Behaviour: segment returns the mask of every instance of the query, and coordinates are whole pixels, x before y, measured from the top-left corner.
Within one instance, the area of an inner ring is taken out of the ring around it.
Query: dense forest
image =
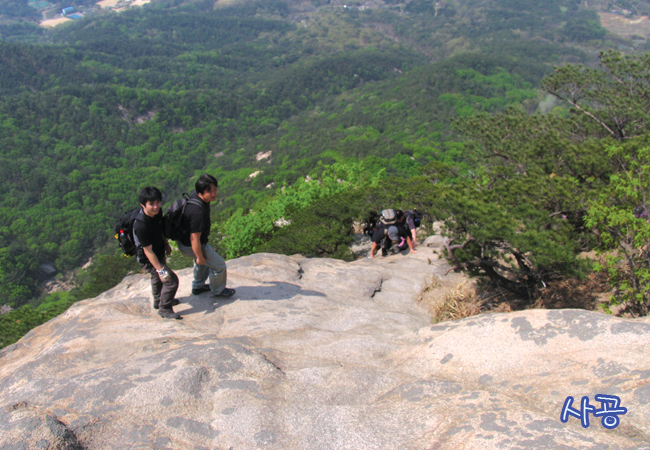
[[[140,187],[153,184],[162,190],[167,204],[191,189],[198,174],[208,171],[220,179],[220,202],[214,209],[214,245],[229,258],[265,251],[349,258],[350,224],[371,210],[389,204],[405,208],[419,206],[430,220],[456,217],[447,232],[472,239],[448,250],[456,268],[487,277],[520,294],[533,295],[539,285],[559,276],[578,276],[591,268],[576,263],[575,254],[602,244],[582,223],[587,200],[606,188],[610,175],[622,168],[591,154],[607,155],[605,139],[640,138],[638,117],[631,118],[616,136],[609,136],[578,113],[610,106],[600,98],[566,95],[569,81],[561,79],[553,67],[574,68],[563,76],[586,83],[602,51],[644,52],[647,44],[606,33],[596,11],[575,0],[390,1],[346,2],[240,1],[223,8],[209,1],[189,2],[159,1],[119,13],[97,12],[54,29],[39,29],[29,5],[0,2],[0,303],[18,310],[0,317],[6,336],[0,336],[1,346],[80,299],[102,293],[136,265],[119,256],[111,228],[122,213],[136,206]],[[548,251],[518,259],[540,234],[525,242],[515,225],[501,226],[515,213],[499,207],[521,191],[531,191],[531,204],[520,205],[521,222],[545,232]],[[53,278],[76,285],[72,291],[48,294],[42,286]],[[580,219],[549,224],[544,215],[549,210],[565,218],[577,213]],[[511,258],[524,264],[515,269],[496,268],[494,261]],[[544,180],[552,175],[553,188],[516,177],[522,173]],[[320,243],[312,238],[320,228],[339,230]],[[481,152],[507,154],[503,142],[510,140],[514,155],[492,159]],[[547,210],[538,208],[539,192],[549,193]],[[628,7],[642,13],[648,2],[635,1]],[[179,267],[190,262],[175,255],[171,263]],[[541,142],[557,154],[542,157]],[[288,228],[275,225],[280,218],[291,219]],[[511,237],[494,237],[508,228]],[[531,134],[544,137],[529,143]],[[570,194],[573,203],[560,200]]]

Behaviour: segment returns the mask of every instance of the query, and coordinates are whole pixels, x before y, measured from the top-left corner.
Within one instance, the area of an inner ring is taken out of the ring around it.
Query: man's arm
[[[378,247],[378,244],[376,242],[372,242],[372,245],[370,258],[374,258],[375,255]]]
[[[169,271],[165,269],[165,268],[160,262],[160,261],[152,249],[152,245],[150,245],[142,248],[144,252],[149,261],[157,271],[161,281],[165,284],[170,278]]]
[[[152,249],[152,245],[148,245],[150,246],[143,247],[144,252],[146,257],[156,270],[161,270],[164,268],[163,267],[156,255],[153,251]]]
[[[413,242],[410,237],[407,237],[406,240],[411,252],[413,253],[417,253],[418,252],[414,249]]]
[[[411,234],[411,238],[413,242],[413,246],[414,248],[417,244],[417,234],[416,229],[415,222],[412,216],[411,215],[407,215],[407,217],[406,222]]]
[[[201,233],[202,232],[191,233],[190,237],[191,245],[193,251],[196,257],[196,265],[205,265],[206,262],[202,250],[202,246],[200,241]]]

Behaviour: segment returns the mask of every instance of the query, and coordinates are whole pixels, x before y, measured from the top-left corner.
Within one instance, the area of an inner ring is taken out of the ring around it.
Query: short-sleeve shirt
[[[136,252],[138,262],[142,264],[146,264],[150,263],[148,259],[144,253],[143,248],[151,245],[153,252],[161,262],[165,260],[165,242],[162,231],[162,221],[163,215],[161,210],[155,217],[146,216],[141,209],[137,219],[133,223],[133,235],[137,251]]]
[[[408,230],[411,230],[416,229],[416,228],[413,217],[409,214],[406,214],[406,223],[408,227]]]
[[[190,234],[199,232],[201,233],[200,240],[201,244],[207,244],[210,232],[211,225],[210,212],[210,203],[202,201],[197,193],[193,192],[190,196],[190,199],[197,199],[201,204],[201,206],[188,202],[185,207],[182,223],[183,228],[189,230],[181,239],[180,242],[186,246],[191,246]]]
[[[384,238],[389,239],[389,238],[386,232],[386,225],[382,223],[379,223],[372,236],[371,241],[375,243],[380,244]],[[410,234],[406,230],[402,224],[389,225],[394,226],[398,229],[398,236],[405,238],[410,238]]]

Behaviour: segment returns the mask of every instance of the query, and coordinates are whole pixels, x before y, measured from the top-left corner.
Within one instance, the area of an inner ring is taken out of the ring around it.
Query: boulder
[[[443,236],[439,235],[433,235],[428,237],[424,240],[423,245],[427,247],[436,249],[440,249],[444,247],[447,241]]]

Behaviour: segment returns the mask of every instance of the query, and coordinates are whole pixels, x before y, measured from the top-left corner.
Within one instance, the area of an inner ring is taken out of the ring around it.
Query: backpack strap
[[[144,212],[142,208],[141,207],[136,215],[135,214],[134,221],[139,220],[140,222],[144,222],[145,218],[145,216]]]
[[[134,215],[133,220],[131,224],[131,228],[130,232],[134,243],[135,245],[135,239],[134,226],[136,221],[140,222],[144,224],[145,224],[146,217],[145,216],[144,212],[141,207],[140,210]]]
[[[185,210],[188,204],[192,204],[201,208],[203,207],[203,205],[201,201],[197,199],[193,198],[188,198],[186,202],[184,203],[182,208],[181,215],[184,215]]]

